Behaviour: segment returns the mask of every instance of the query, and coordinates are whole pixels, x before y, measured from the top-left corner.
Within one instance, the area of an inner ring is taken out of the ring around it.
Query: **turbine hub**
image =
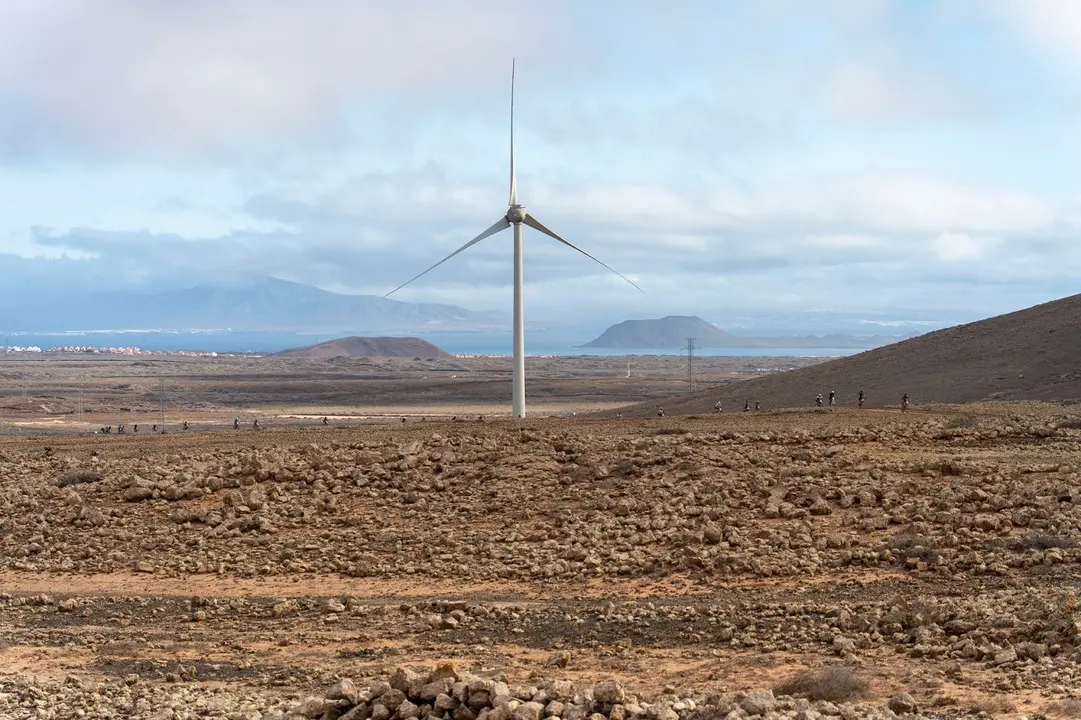
[[[527,214],[523,205],[512,205],[509,209],[506,215],[507,221],[513,224],[521,224],[525,219]]]

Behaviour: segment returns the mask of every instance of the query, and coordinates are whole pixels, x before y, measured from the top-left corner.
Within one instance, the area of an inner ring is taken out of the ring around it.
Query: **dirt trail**
[[[440,581],[436,587],[424,579],[351,578],[331,575],[299,575],[286,578],[249,578],[223,577],[211,574],[165,577],[143,572],[119,572],[87,574],[0,572],[0,592],[147,597],[187,597],[193,595],[216,597],[350,597],[367,602],[391,602],[397,599],[438,599],[500,602],[549,601],[555,595],[597,600],[625,600],[661,597],[706,597],[718,591],[733,590],[788,592],[824,585],[847,585],[864,588],[880,583],[906,579],[904,573],[872,571],[793,579],[747,579],[731,582],[698,580],[674,575],[660,580],[621,585],[598,579],[579,582],[515,583],[509,586],[499,582]]]

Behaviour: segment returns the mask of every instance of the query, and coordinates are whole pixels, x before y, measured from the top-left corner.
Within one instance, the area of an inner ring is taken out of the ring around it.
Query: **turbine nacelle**
[[[508,222],[515,225],[519,224],[525,221],[527,216],[527,213],[524,206],[517,204],[510,207],[505,217]]]

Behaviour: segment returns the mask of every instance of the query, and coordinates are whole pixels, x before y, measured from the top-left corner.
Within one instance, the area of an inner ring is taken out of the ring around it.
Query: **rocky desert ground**
[[[46,718],[452,720],[710,720],[714,718],[1081,717],[1081,474],[1081,412],[1064,406],[974,405],[892,410],[795,411],[641,419],[543,418],[504,420],[107,436],[7,436],[0,445],[0,718]]]
[[[163,409],[167,426],[175,430],[186,421],[191,429],[224,429],[238,416],[246,426],[257,418],[263,427],[311,425],[313,420],[329,414],[339,425],[392,420],[484,415],[508,417],[512,367],[509,357],[459,357],[437,360],[346,357],[321,359],[248,356],[203,357],[173,354],[127,356],[60,353],[0,353],[0,434],[83,432],[123,423],[133,430],[137,423],[143,431],[159,421]],[[528,407],[531,414],[564,416],[684,393],[687,386],[687,361],[679,356],[527,357]],[[825,357],[700,357],[695,361],[699,388],[813,365]]]

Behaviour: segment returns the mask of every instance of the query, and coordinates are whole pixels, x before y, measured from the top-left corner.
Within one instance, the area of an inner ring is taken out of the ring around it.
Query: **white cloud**
[[[1031,58],[996,34],[1006,27],[1031,50],[1046,44],[1070,59],[1077,49],[1073,2],[987,0],[978,18],[997,17],[998,30],[956,24],[958,15],[898,0],[688,2],[669,6],[638,0],[592,3],[449,2],[232,0],[161,3],[109,0],[109,12],[76,0],[15,0],[0,4],[0,250],[56,259],[66,250],[82,254],[100,277],[180,283],[238,273],[272,274],[334,287],[381,293],[458,247],[504,212],[506,200],[506,65],[513,51],[519,56],[519,181],[524,203],[547,225],[650,288],[644,299],[588,260],[530,233],[527,273],[530,306],[559,316],[596,309],[707,314],[727,303],[866,307],[918,301],[931,304],[1007,302],[1000,286],[1015,279],[1009,299],[1050,291],[1081,262],[1073,235],[1081,223],[1076,166],[1077,137],[1048,119],[1069,93],[1068,76],[1033,73]],[[507,232],[460,256],[410,289],[408,297],[484,307],[490,298],[509,301],[510,257]],[[40,237],[25,234],[34,225],[53,230]]]
[[[856,211],[868,225],[877,222],[894,229],[931,231],[949,229],[994,232],[1015,232],[1032,230],[1052,220],[1053,214],[1047,203],[1037,196],[1022,191],[969,187],[939,178],[915,175],[894,175],[888,177],[862,179],[849,188]]]
[[[929,175],[898,173],[868,173],[854,176],[818,179],[808,178],[799,183],[760,188],[753,191],[718,191],[713,198],[712,207],[715,212],[745,221],[794,220],[853,225],[868,229],[896,232],[932,232],[957,231],[1001,233],[1030,231],[1052,221],[1055,216],[1053,208],[1042,198],[1022,191],[972,187]]]
[[[808,242],[812,245],[826,248],[835,249],[870,248],[879,246],[881,242],[879,238],[865,235],[849,234],[832,234],[830,235],[812,235],[807,238]]]
[[[673,234],[668,233],[658,236],[655,240],[655,248],[657,252],[663,252],[667,250],[674,250],[689,251],[699,253],[703,253],[710,250],[712,244],[709,239],[701,235]]]
[[[697,203],[692,193],[680,194],[661,186],[595,185],[537,186],[528,206],[546,225],[628,275],[655,282],[667,274],[697,274],[733,277],[765,272],[779,278],[796,267],[837,267],[860,264],[862,277],[872,278],[890,263],[909,263],[926,248],[922,263],[986,260],[992,251],[1012,255],[1029,252],[1030,241],[1001,246],[998,239],[1039,232],[1062,214],[1040,199],[1017,191],[971,187],[928,176],[858,176],[823,179],[807,178],[782,187],[719,193],[714,203]],[[394,252],[402,281],[454,250],[502,214],[505,201],[501,189],[456,184],[445,175],[420,173],[391,180],[376,177],[349,182],[304,204],[266,198],[249,208],[254,214],[289,224],[292,235],[278,240],[321,250]],[[412,290],[415,297],[428,297],[451,279],[470,278],[477,286],[502,282],[511,261],[504,234],[480,245]],[[605,272],[528,230],[531,273],[535,281],[562,274],[589,279]],[[396,278],[364,271],[369,283],[390,283]]]
[[[1017,34],[1039,52],[1075,63],[1081,63],[1081,4],[1073,0],[977,0],[974,7],[997,21],[1001,29]]]
[[[934,249],[937,257],[941,260],[948,262],[973,260],[982,256],[984,252],[984,244],[972,237],[965,234],[948,232],[940,234],[934,241]]]
[[[564,215],[589,218],[598,221],[614,221],[620,224],[635,224],[646,221],[683,224],[696,216],[697,210],[688,199],[669,188],[653,185],[617,184],[613,185],[593,184],[587,187],[575,188],[566,185],[557,189],[546,183],[533,187],[529,207],[541,216],[555,212]]]
[[[843,114],[874,120],[890,118],[900,110],[903,104],[903,99],[897,91],[896,86],[890,84],[878,69],[867,66],[853,66],[841,69],[827,88],[827,99]]]
[[[545,5],[545,11],[497,0],[452,0],[418,5],[391,0],[290,2],[283,0],[196,0],[174,3],[110,0],[107,8],[77,0],[20,0],[0,4],[0,86],[10,95],[28,102],[38,119],[80,139],[119,148],[133,146],[185,153],[232,142],[317,131],[351,103],[368,104],[376,97],[436,94],[452,83],[462,89],[476,77],[504,76],[513,51],[528,53],[550,38],[551,26],[560,20],[559,3]],[[516,27],[528,27],[530,32],[513,32]]]
[[[6,237],[0,238],[0,252],[15,257],[26,259],[56,260],[62,258],[74,260],[98,259],[101,253],[81,249],[60,244],[48,245],[38,242],[37,234],[29,230],[24,232],[11,232]],[[9,283],[16,279],[8,278]]]
[[[967,106],[976,106],[973,98],[959,97],[960,91],[941,77],[932,77],[919,73],[913,78],[910,69],[900,70],[886,63],[862,62],[858,64],[844,64],[825,78],[823,92],[826,102],[839,117],[851,121],[884,124],[949,117],[964,111]]]

